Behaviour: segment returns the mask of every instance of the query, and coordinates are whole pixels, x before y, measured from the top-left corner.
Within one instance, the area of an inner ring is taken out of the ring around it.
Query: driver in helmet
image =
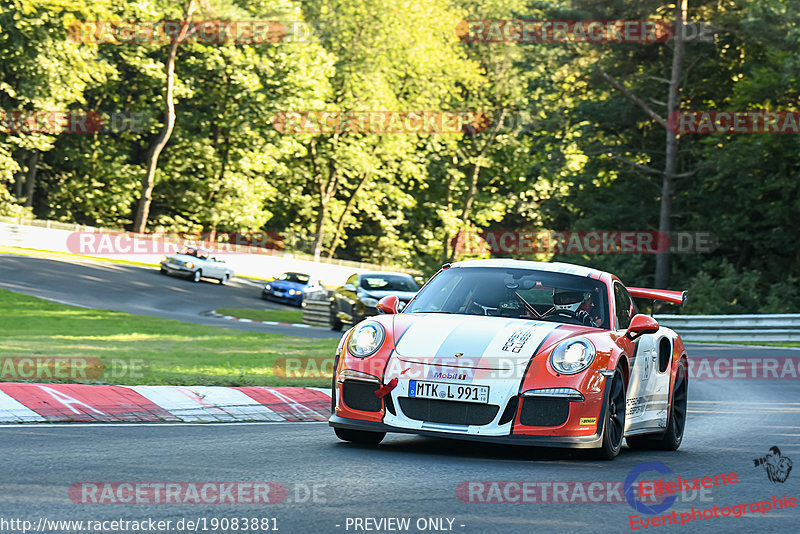
[[[555,311],[574,315],[577,320],[588,326],[600,326],[602,323],[602,318],[596,312],[591,291],[586,291],[562,289],[555,289],[553,297]]]

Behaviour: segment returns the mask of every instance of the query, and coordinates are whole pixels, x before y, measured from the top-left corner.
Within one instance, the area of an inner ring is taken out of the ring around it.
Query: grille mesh
[[[400,397],[399,402],[401,411],[408,417],[412,419],[430,422],[450,424],[469,425],[486,425],[493,421],[499,410],[499,406],[456,401]]]

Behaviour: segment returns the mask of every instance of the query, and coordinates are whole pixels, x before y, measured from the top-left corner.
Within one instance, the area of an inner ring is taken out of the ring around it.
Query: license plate
[[[169,262],[168,261],[167,266],[174,269],[177,269],[181,267],[180,265],[173,263]]]
[[[481,403],[488,403],[489,393],[489,386],[457,384],[447,383],[410,380],[408,394],[409,397]]]
[[[276,291],[278,290],[274,291],[274,295],[277,296],[283,297],[284,296],[284,292],[282,291]]]

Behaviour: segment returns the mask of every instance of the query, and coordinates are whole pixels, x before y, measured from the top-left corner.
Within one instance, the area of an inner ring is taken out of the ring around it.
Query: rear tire
[[[626,388],[621,370],[617,368],[608,386],[610,389],[609,395],[606,405],[602,444],[600,448],[594,451],[597,458],[604,460],[613,460],[619,453],[622,445],[625,425],[626,399]]]
[[[198,270],[194,272],[192,277],[192,281],[196,283],[200,282],[202,275],[201,271],[198,268]]]
[[[674,451],[680,447],[684,433],[687,413],[687,404],[688,382],[686,378],[687,360],[681,360],[673,386],[673,393],[669,419],[667,423],[667,430],[663,436],[654,438],[646,435],[638,436],[633,436],[626,438],[628,446],[633,449]]]
[[[348,429],[335,427],[334,430],[337,437],[344,441],[365,445],[377,445],[382,441],[386,434],[386,432],[377,432]]]

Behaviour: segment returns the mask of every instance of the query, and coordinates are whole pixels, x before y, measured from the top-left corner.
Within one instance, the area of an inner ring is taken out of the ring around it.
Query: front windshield
[[[609,328],[608,300],[605,284],[598,280],[567,274],[516,268],[478,267],[456,267],[441,272],[428,283],[404,312],[408,313],[421,312],[495,316],[553,321],[568,324],[592,326],[605,329]]]
[[[278,279],[279,280],[293,282],[305,285],[307,284],[310,278],[309,275],[298,273],[287,272],[282,274]]]
[[[403,275],[381,274],[369,275],[364,275],[361,279],[361,287],[366,290],[379,291],[399,291],[416,292],[419,288],[415,281],[409,276]]]
[[[185,255],[193,256],[202,259],[207,259],[209,255],[202,250],[203,249],[198,249],[194,247],[184,247],[179,250],[178,254]]]

